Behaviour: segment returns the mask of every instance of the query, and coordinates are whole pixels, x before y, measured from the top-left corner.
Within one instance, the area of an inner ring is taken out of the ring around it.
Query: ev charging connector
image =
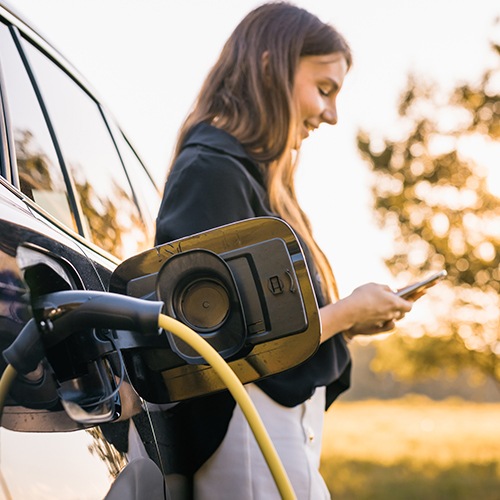
[[[36,316],[28,322],[16,339],[3,353],[4,358],[20,375],[27,375],[35,370],[44,357],[48,359],[56,381],[57,393],[66,412],[74,421],[84,424],[96,424],[116,420],[121,415],[121,403],[118,388],[124,377],[124,367],[120,352],[115,348],[113,336],[117,330],[128,329],[153,336],[159,336],[158,318],[163,306],[162,302],[141,300],[126,296],[104,292],[71,290],[51,293],[39,297],[32,306]],[[117,357],[118,367],[112,358]]]

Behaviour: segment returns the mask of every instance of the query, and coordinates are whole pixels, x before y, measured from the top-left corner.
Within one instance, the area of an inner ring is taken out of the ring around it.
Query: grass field
[[[323,441],[322,472],[334,499],[345,500],[411,500],[415,499],[436,500],[500,500],[500,403],[490,404],[471,403],[460,400],[433,401],[421,396],[409,396],[403,399],[386,401],[378,400],[351,402],[337,402],[327,411]]]

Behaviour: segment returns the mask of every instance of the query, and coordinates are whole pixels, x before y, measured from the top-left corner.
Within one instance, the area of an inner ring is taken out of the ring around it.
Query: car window
[[[143,213],[147,214],[147,224],[149,227],[150,234],[154,234],[154,222],[159,209],[161,198],[160,192],[155,184],[151,179],[144,166],[127,140],[121,131],[115,123],[111,121],[110,124],[113,135],[116,139],[117,145],[131,182],[132,186],[140,186],[141,190],[137,192],[137,200]]]
[[[120,258],[125,258],[139,252],[148,246],[147,233],[127,177],[116,148],[98,104],[64,71],[28,41],[23,40],[23,46],[26,51],[58,141],[65,163],[75,187],[84,218],[84,224],[92,240],[95,244]]]
[[[29,77],[8,27],[0,22],[0,62],[5,88],[6,100],[13,129],[13,136],[18,167],[19,187],[23,193],[52,215],[72,229],[76,231],[76,223],[71,210],[68,198],[68,193],[52,139],[37,98]]]

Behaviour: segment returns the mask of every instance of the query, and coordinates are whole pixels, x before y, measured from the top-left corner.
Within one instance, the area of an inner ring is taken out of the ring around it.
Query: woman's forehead
[[[335,53],[331,54],[323,55],[305,56],[300,58],[299,65],[297,69],[297,73],[308,73],[314,76],[323,76],[334,80],[343,79],[348,70],[348,65],[345,56],[341,53]]]

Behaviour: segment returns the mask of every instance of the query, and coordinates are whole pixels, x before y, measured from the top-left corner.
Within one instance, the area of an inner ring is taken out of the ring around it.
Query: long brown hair
[[[313,238],[311,224],[297,201],[294,178],[297,163],[292,154],[296,136],[294,128],[294,104],[292,98],[294,77],[300,58],[306,56],[343,53],[349,68],[352,62],[351,51],[346,41],[331,25],[324,23],[308,11],[285,2],[266,3],[249,13],[240,23],[226,42],[218,59],[204,82],[193,107],[180,130],[174,157],[174,162],[181,149],[185,139],[192,127],[201,122],[211,123],[236,137],[250,155],[265,168],[267,188],[271,209],[291,225],[301,236],[311,251],[322,281],[323,290],[329,299],[338,298],[338,292],[333,273],[327,259]]]

